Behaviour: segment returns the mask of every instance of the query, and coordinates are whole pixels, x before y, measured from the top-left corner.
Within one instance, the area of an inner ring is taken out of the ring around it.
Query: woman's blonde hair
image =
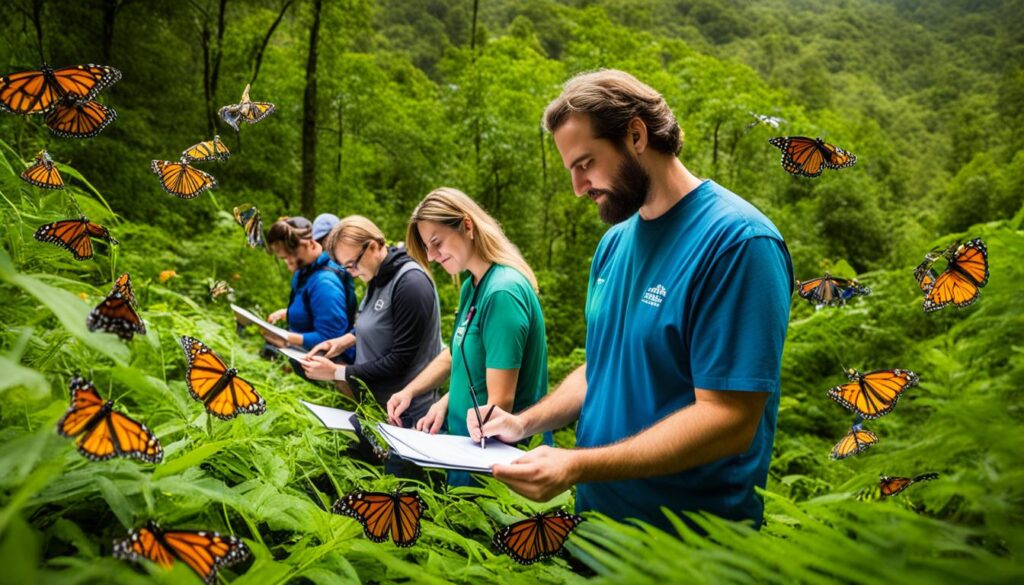
[[[325,246],[332,260],[337,261],[334,255],[334,250],[338,244],[343,243],[357,247],[365,245],[372,240],[382,246],[386,245],[386,239],[384,233],[376,224],[366,217],[358,215],[352,215],[344,218],[330,230],[325,241]]]
[[[459,231],[465,234],[465,219],[470,219],[475,229],[475,237],[471,241],[475,252],[487,262],[508,266],[518,271],[528,280],[535,292],[538,288],[536,277],[517,247],[505,236],[498,222],[465,193],[453,188],[441,187],[428,194],[414,210],[408,224],[406,240],[409,254],[424,267],[428,266],[426,245],[421,238],[416,224],[421,221],[432,221]]]

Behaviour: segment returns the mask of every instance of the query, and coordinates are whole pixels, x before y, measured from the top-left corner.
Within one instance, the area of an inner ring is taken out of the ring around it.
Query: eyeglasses
[[[360,253],[351,261],[343,264],[342,267],[346,270],[350,272],[355,270],[362,258],[366,252],[370,243],[370,240],[367,240],[363,245]]]

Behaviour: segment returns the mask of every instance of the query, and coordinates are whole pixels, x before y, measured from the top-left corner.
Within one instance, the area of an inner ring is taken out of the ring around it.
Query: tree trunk
[[[318,41],[322,0],[314,0],[313,7],[313,22],[310,33],[310,40],[306,72],[306,80],[303,103],[302,136],[302,176],[301,209],[302,213],[308,216],[312,216],[316,203],[316,166],[317,144],[316,126],[317,112],[317,92],[316,75],[318,51],[317,47]]]
[[[255,53],[253,69],[250,81],[250,84],[255,84],[260,68],[265,51],[270,39],[283,18],[288,8],[293,4],[294,0],[286,0],[283,4],[276,18],[267,31],[260,45],[257,49]]]
[[[342,171],[343,153],[343,141],[344,137],[343,118],[343,113],[344,103],[343,98],[339,98],[338,105],[338,134],[337,157],[337,166],[336,177],[340,185]]]

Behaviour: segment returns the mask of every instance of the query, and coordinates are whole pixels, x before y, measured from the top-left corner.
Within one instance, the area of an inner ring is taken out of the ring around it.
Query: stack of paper
[[[231,307],[236,316],[236,321],[243,325],[254,324],[263,330],[269,332],[283,340],[287,341],[288,337],[288,331],[269,323],[247,310],[231,303]],[[273,349],[289,358],[301,361],[307,352],[303,348],[290,345],[282,347],[274,347]]]
[[[523,456],[525,452],[493,439],[488,439],[486,449],[481,448],[480,444],[465,436],[439,434],[435,435],[416,430],[378,423],[377,428],[381,435],[398,455],[423,467],[458,470],[490,474],[492,464],[508,464]]]
[[[262,329],[271,333],[282,339],[287,341],[288,337],[288,331],[269,323],[247,310],[233,304],[229,305],[236,315],[236,320],[243,325],[250,324],[254,324]]]
[[[355,413],[346,410],[328,407],[299,400],[306,407],[328,428],[338,430],[355,431],[355,427],[350,420]]]

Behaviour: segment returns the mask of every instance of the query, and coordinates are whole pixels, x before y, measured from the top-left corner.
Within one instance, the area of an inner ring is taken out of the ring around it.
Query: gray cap
[[[312,232],[312,238],[318,241],[322,240],[330,232],[332,228],[340,222],[340,219],[335,215],[328,213],[317,215],[313,223]]]

